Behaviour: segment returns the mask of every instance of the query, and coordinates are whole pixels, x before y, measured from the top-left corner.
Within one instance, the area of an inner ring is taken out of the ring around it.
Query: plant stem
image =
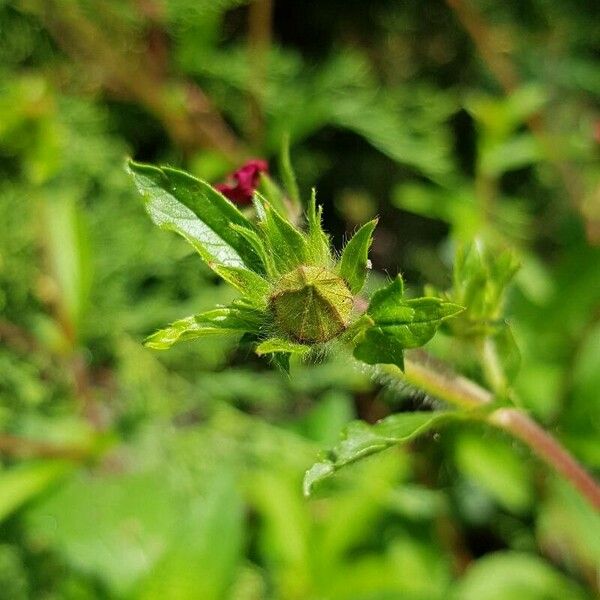
[[[464,409],[473,409],[489,403],[494,398],[490,392],[474,382],[455,373],[443,367],[434,359],[421,352],[410,352],[411,358],[405,358],[405,372],[393,365],[379,365],[379,371],[384,374],[396,379],[402,379],[432,396]]]
[[[494,411],[488,418],[489,422],[503,429],[527,445],[545,462],[570,481],[581,494],[588,499],[595,508],[600,511],[600,488],[598,484],[582,466],[550,434],[523,412],[517,409],[509,408],[505,408]]]
[[[523,411],[515,408],[501,408],[490,413],[486,418],[487,422],[503,430],[524,443],[542,460],[569,481],[590,503],[596,510],[600,511],[600,486],[592,477],[562,445]],[[488,405],[492,402],[494,394],[470,380],[454,373],[444,365],[421,351],[413,351],[406,354],[404,372],[392,365],[379,365],[379,371],[385,375],[408,383],[437,398],[464,409],[471,409]]]

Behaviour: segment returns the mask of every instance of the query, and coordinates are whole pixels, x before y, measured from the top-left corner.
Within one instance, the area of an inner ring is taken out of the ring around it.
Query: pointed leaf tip
[[[340,264],[340,274],[348,284],[352,293],[356,294],[362,289],[367,275],[368,267],[368,255],[370,247],[372,243],[372,234],[378,222],[377,218],[362,226],[349,241],[345,247],[342,256]]]
[[[461,312],[464,308],[436,297],[424,297],[405,300],[403,296],[403,281],[399,274],[387,287],[377,291],[372,297],[366,313],[373,322],[357,336],[354,357],[368,364],[394,364],[403,370],[404,366],[403,350],[423,346],[432,338],[443,322]]]
[[[368,456],[382,451],[393,446],[408,442],[433,428],[451,421],[468,418],[467,414],[451,411],[442,412],[418,412],[394,414],[373,425],[360,421],[350,422],[342,433],[340,442],[327,453],[329,459],[315,463],[305,474],[303,484],[304,495],[309,497],[315,485],[328,478],[341,468]]]
[[[310,468],[306,472],[303,479],[303,493],[306,498],[310,497],[315,484],[331,476],[335,471],[335,465],[329,460],[316,463]]]

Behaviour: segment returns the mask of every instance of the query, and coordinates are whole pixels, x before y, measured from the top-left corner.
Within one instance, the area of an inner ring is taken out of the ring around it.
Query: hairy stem
[[[522,410],[514,408],[501,408],[490,413],[486,418],[487,422],[505,431],[528,446],[538,457],[569,481],[590,503],[593,507],[600,511],[600,486],[566,449],[549,433],[544,430]],[[380,365],[379,369],[382,374],[408,383],[424,391],[432,396],[464,409],[472,409],[490,404],[493,399],[492,393],[470,380],[454,373],[441,363],[421,351],[407,352],[404,372],[392,365]]]
[[[491,393],[474,382],[449,370],[423,352],[410,352],[405,360],[405,372],[393,365],[379,365],[379,372],[396,379],[401,379],[432,396],[464,409],[473,409],[489,403],[494,399]]]

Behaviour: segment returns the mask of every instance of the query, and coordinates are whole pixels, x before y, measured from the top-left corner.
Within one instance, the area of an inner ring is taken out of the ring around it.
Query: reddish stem
[[[490,422],[500,427],[519,439],[532,449],[535,454],[572,483],[575,488],[579,490],[582,495],[587,498],[593,507],[600,511],[600,486],[592,477],[549,433],[544,430],[526,414],[517,409],[500,409],[491,414],[489,418]]]

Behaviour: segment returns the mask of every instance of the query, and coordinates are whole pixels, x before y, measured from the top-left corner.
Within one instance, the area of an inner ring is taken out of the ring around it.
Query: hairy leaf
[[[272,276],[275,272],[275,269],[272,257],[265,247],[263,242],[257,232],[253,229],[232,223],[230,226],[248,241],[262,262],[263,270],[268,276]]]
[[[211,267],[219,276],[236,289],[246,298],[258,306],[262,307],[266,307],[266,300],[269,290],[269,283],[259,275],[252,271],[246,269],[221,265],[210,264]]]
[[[285,273],[290,271],[295,267],[305,263],[308,258],[308,246],[307,241],[303,234],[287,220],[267,202],[258,197],[257,206],[263,235],[267,245],[271,250],[275,267],[279,273]]]
[[[343,432],[341,441],[327,453],[327,458],[313,465],[305,474],[303,487],[306,496],[310,495],[315,484],[327,478],[344,466],[398,444],[407,442],[436,426],[458,417],[459,413],[449,412],[430,413],[425,412],[395,414],[382,420],[374,425],[370,425],[362,421],[355,421],[349,424]]]
[[[309,251],[312,259],[317,263],[325,265],[330,264],[332,261],[329,236],[325,233],[322,227],[322,207],[316,205],[316,191],[313,187],[311,194],[306,217],[307,218],[308,232],[307,236],[308,240]]]
[[[387,335],[384,329],[377,327],[370,327],[364,333],[362,338],[355,348],[353,354],[356,359],[371,365],[376,364],[394,364],[404,371],[404,360],[403,355],[404,345],[392,335]]]
[[[403,369],[403,349],[419,347],[428,342],[433,336],[443,321],[461,312],[461,307],[438,298],[428,297],[407,300],[403,300],[403,282],[399,275],[390,285],[374,294],[367,310],[367,315],[371,320],[371,324],[366,326],[362,333],[357,336],[357,343],[353,355],[358,359],[369,364],[388,363],[394,364]]]
[[[181,171],[166,167],[160,168],[130,161],[128,167],[138,189],[144,199],[146,209],[155,223],[162,228],[175,231],[184,237],[198,252],[204,260],[234,267],[246,267],[262,273],[261,260],[248,240],[230,225],[235,224],[252,230],[252,225],[234,205],[209,184]]]
[[[145,346],[161,350],[169,348],[177,342],[191,340],[215,334],[240,334],[248,332],[259,332],[265,313],[240,306],[230,306],[216,309],[173,322],[169,327],[159,330],[145,340]]]
[[[305,345],[292,342],[291,341],[278,338],[270,338],[260,343],[256,349],[256,353],[260,356],[272,353],[285,353],[302,355],[308,352],[310,348]]]
[[[368,259],[368,254],[372,241],[372,234],[377,224],[377,219],[374,219],[361,227],[346,245],[342,254],[340,266],[340,274],[348,284],[352,293],[356,294],[362,289],[367,275]]]

